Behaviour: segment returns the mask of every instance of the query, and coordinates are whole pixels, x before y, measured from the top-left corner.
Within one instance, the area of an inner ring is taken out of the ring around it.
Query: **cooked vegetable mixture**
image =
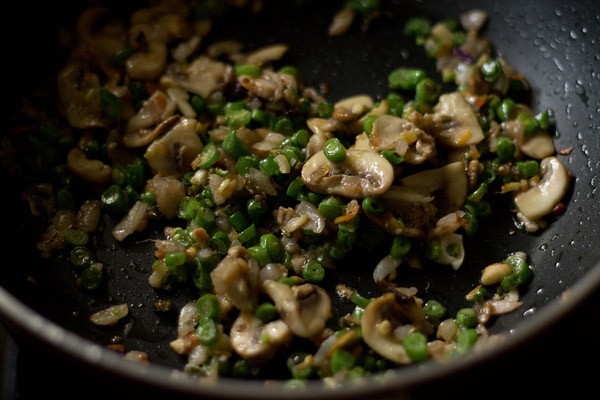
[[[441,302],[421,298],[417,288],[402,286],[401,270],[436,263],[458,271],[468,254],[462,238],[475,235],[480,221],[492,215],[491,196],[511,196],[518,226],[531,233],[539,230],[566,208],[562,202],[572,178],[553,145],[551,110],[535,114],[524,100],[530,89],[526,79],[495,53],[481,31],[487,19],[478,9],[438,23],[419,16],[406,19],[404,29],[437,64],[439,76],[430,76],[422,69],[399,65],[386,76],[390,92],[381,99],[362,94],[333,101],[318,89],[304,84],[301,70],[282,62],[289,47],[283,42],[248,51],[240,41],[206,42],[213,14],[229,7],[260,7],[261,3],[164,0],[135,11],[126,24],[101,6],[91,6],[80,15],[70,41],[69,56],[56,79],[58,110],[33,111],[24,107],[34,128],[19,130],[33,150],[28,157],[50,179],[34,184],[24,196],[33,214],[49,222],[37,245],[44,259],[66,254],[76,272],[81,290],[94,291],[106,282],[103,261],[95,255],[92,237],[104,231],[103,214],[116,221],[111,235],[119,242],[144,240],[146,227],[161,222],[165,236],[155,241],[154,261],[146,283],[161,293],[191,284],[198,294],[180,311],[170,347],[187,360],[185,371],[208,378],[259,376],[274,357],[287,357],[288,379],[301,380],[320,378],[333,382],[417,362],[453,358],[496,339],[485,327],[494,318],[520,307],[520,293],[534,277],[527,254],[518,251],[482,269],[481,278],[465,296],[465,307],[452,316]],[[353,252],[367,248],[383,256],[368,268],[381,292],[374,297],[339,281],[335,294],[322,288],[322,282],[336,279],[336,270],[351,260]],[[344,1],[325,35],[338,36],[354,28],[357,17],[364,32],[381,14],[379,1]],[[117,304],[90,317],[97,325],[113,325],[130,313],[126,304]],[[126,349],[128,358],[152,362],[141,349]],[[341,315],[332,296],[353,306],[353,312]],[[168,300],[154,303],[156,313],[172,309]],[[455,88],[444,92],[442,83]]]

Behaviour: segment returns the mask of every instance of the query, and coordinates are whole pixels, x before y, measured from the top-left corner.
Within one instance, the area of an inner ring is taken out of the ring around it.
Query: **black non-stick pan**
[[[531,83],[533,110],[553,109],[556,126],[555,147],[573,150],[560,156],[576,179],[565,200],[566,211],[539,234],[529,234],[516,228],[508,203],[498,203],[494,214],[466,244],[468,258],[459,271],[443,268],[412,272],[405,277],[405,285],[418,287],[425,297],[442,299],[458,309],[484,266],[520,249],[530,255],[536,275],[522,298],[524,306],[516,312],[501,317],[491,327],[492,332],[507,334],[504,344],[450,364],[430,364],[400,368],[383,378],[367,379],[361,385],[327,389],[320,385],[292,392],[256,381],[224,379],[213,385],[200,385],[173,371],[182,369],[184,362],[168,345],[173,338],[176,315],[157,314],[150,304],[166,296],[180,307],[195,296],[193,292],[157,293],[147,283],[154,250],[152,243],[115,243],[108,233],[99,238],[99,256],[104,262],[108,278],[105,288],[92,295],[79,290],[63,260],[41,261],[35,249],[35,237],[40,228],[31,222],[20,196],[21,184],[3,170],[2,271],[0,275],[0,316],[19,344],[51,349],[51,355],[92,371],[100,382],[130,385],[142,393],[205,398],[366,398],[406,396],[413,388],[433,385],[443,380],[446,390],[453,390],[452,378],[461,376],[487,376],[491,385],[504,385],[496,368],[495,360],[508,353],[527,358],[527,344],[543,340],[547,331],[564,320],[600,288],[600,122],[600,9],[595,1],[400,1],[382,2],[391,11],[364,30],[355,25],[347,34],[331,38],[325,33],[339,2],[268,2],[262,13],[221,19],[212,33],[216,37],[241,39],[250,49],[281,41],[290,45],[287,62],[297,66],[306,83],[315,87],[325,83],[330,89],[328,97],[333,100],[364,92],[379,98],[387,93],[387,73],[398,66],[424,67],[432,77],[436,74],[434,61],[410,38],[401,33],[405,21],[412,16],[425,16],[433,20],[458,17],[461,12],[476,8],[484,9],[490,16],[484,32],[496,49]],[[10,36],[4,64],[8,69],[2,122],[10,129],[11,116],[22,95],[45,85],[62,63],[57,27],[62,24],[68,29],[79,9],[42,2],[21,2],[8,18]],[[149,366],[130,362],[104,347],[121,331],[99,328],[89,323],[88,315],[117,302],[130,305],[129,327],[121,342],[129,348],[144,349],[152,361]],[[364,254],[340,273],[340,279],[349,285],[374,290],[370,283],[372,267],[378,259]],[[548,352],[579,351],[592,353],[592,348],[579,349],[567,342],[578,336],[583,341],[593,340],[593,327],[573,326],[574,337],[565,338],[566,343],[548,343]],[[118,10],[134,6],[119,2],[107,2]],[[107,232],[115,221],[106,218]],[[155,227],[154,236],[160,236],[160,227]]]

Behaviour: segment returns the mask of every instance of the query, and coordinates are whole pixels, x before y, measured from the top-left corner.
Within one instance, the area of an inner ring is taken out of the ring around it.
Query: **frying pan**
[[[556,123],[556,148],[573,150],[561,157],[575,177],[572,189],[565,199],[566,211],[539,234],[528,234],[516,229],[506,202],[495,205],[494,214],[466,244],[468,260],[457,272],[445,267],[408,273],[402,285],[417,287],[423,298],[440,298],[452,311],[464,306],[464,296],[478,279],[481,267],[502,258],[509,252],[520,250],[529,253],[535,273],[534,280],[522,297],[524,307],[495,321],[490,331],[507,334],[504,344],[448,364],[429,363],[400,368],[366,380],[360,385],[349,385],[330,390],[317,383],[297,392],[259,381],[223,379],[214,385],[201,385],[176,372],[184,363],[169,347],[177,317],[157,315],[150,304],[166,295],[155,292],[146,284],[154,251],[150,243],[115,244],[107,233],[99,238],[99,256],[104,262],[108,277],[106,287],[95,295],[80,292],[62,261],[43,262],[37,258],[34,242],[39,229],[29,217],[19,197],[22,184],[3,171],[5,213],[2,226],[2,254],[12,254],[13,261],[4,261],[0,281],[0,317],[19,343],[32,343],[50,349],[54,357],[64,357],[74,364],[95,371],[92,375],[126,383],[146,393],[166,393],[172,396],[211,398],[403,398],[415,387],[429,385],[480,369],[492,376],[496,360],[506,353],[523,350],[529,342],[543,339],[545,331],[574,312],[600,287],[600,203],[597,198],[600,175],[600,10],[593,0],[581,1],[534,0],[517,4],[511,1],[420,1],[385,2],[394,13],[373,23],[365,33],[355,26],[344,36],[334,38],[326,36],[327,25],[340,3],[307,1],[297,8],[295,2],[273,2],[260,14],[245,19],[235,14],[215,25],[214,36],[240,38],[250,49],[279,41],[291,45],[286,61],[297,66],[307,84],[314,86],[327,82],[332,100],[364,92],[382,98],[387,92],[387,74],[399,65],[425,68],[430,76],[436,76],[435,65],[412,40],[402,34],[403,20],[418,14],[437,20],[458,17],[460,12],[479,7],[487,11],[490,19],[485,33],[498,51],[531,82],[533,111],[553,110]],[[45,2],[20,2],[10,24],[7,99],[16,99],[48,82],[42,78],[54,75],[61,62],[56,26],[71,23],[78,9],[58,10]],[[92,327],[87,317],[93,312],[123,301],[130,305],[130,323],[128,332]],[[375,257],[357,255],[356,262],[340,271],[340,279],[349,285],[374,290],[369,284]],[[147,351],[153,364],[145,365],[129,362],[104,347],[115,334],[122,334],[125,347]],[[195,294],[183,290],[168,295],[179,308]],[[7,104],[2,121],[10,126],[15,104]],[[105,3],[123,11],[127,6],[110,1]],[[106,218],[107,230],[116,222]],[[590,327],[574,327],[583,332]]]

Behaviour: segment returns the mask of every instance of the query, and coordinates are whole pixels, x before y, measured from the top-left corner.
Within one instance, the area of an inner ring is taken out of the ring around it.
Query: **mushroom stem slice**
[[[542,177],[538,184],[523,192],[518,193],[514,197],[514,202],[519,212],[523,214],[528,220],[535,221],[552,212],[555,206],[559,203],[566,193],[569,187],[572,176],[562,162],[557,157],[553,156],[545,158],[541,161],[540,166]]]

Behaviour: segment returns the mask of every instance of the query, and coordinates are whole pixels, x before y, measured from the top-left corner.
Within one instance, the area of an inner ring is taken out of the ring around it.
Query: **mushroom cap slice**
[[[180,177],[187,171],[191,169],[191,163],[203,148],[203,144],[197,132],[198,122],[194,119],[182,118],[169,132],[152,143],[147,149],[145,156],[151,169],[156,174],[160,174],[164,176],[171,176]]]
[[[346,159],[339,163],[330,162],[322,151],[316,152],[303,166],[301,174],[304,184],[312,191],[323,194],[336,195],[357,199],[369,196],[377,196],[385,193],[392,184],[394,177],[394,171],[392,165],[375,151],[365,151],[348,149],[346,153]]]
[[[300,337],[306,338],[310,338],[316,335],[324,328],[327,321],[331,316],[331,301],[325,290],[315,285],[307,283],[301,285],[291,286],[271,280],[263,281],[263,287],[266,292],[273,300],[277,310],[294,334]]]
[[[483,132],[480,126],[477,118],[471,106],[460,93],[454,92],[441,95],[437,104],[434,108],[435,114],[439,116],[441,120],[441,128],[437,133],[437,139],[444,145],[450,147],[463,147],[470,144],[475,144],[481,142],[484,138]]]
[[[538,184],[528,189],[527,191],[518,193],[514,197],[514,202],[519,212],[523,214],[528,220],[533,221],[537,220],[550,213],[565,195],[570,185],[571,175],[562,162],[557,157],[553,156],[545,158],[541,161],[540,166],[542,177]]]
[[[425,196],[429,196],[433,194],[437,191],[442,190],[444,194],[445,213],[449,213],[457,210],[463,206],[467,195],[467,176],[462,161],[457,161],[436,169],[425,170],[403,178],[400,181],[401,185]]]
[[[232,325],[230,333],[231,344],[234,350],[240,357],[254,365],[259,365],[269,361],[275,354],[278,347],[289,344],[293,337],[293,335],[287,324],[282,320],[276,320],[265,324],[250,312],[242,312]]]
[[[418,329],[421,325],[427,330],[432,327],[426,324],[426,319],[419,301],[416,297],[399,293],[386,293],[381,296],[371,301],[365,309],[361,319],[361,326],[363,338],[366,344],[372,349],[383,357],[399,364],[408,364],[412,362],[407,354],[402,343],[402,339],[394,335],[394,329],[402,325],[409,324],[413,325]]]

